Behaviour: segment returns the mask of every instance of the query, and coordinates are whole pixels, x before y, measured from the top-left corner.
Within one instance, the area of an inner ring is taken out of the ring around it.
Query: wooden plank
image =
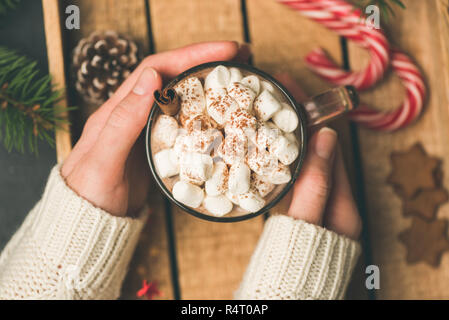
[[[143,231],[126,280],[124,284],[122,299],[135,299],[137,290],[141,287],[143,279],[157,282],[163,295],[160,299],[173,299],[173,290],[170,271],[171,267],[168,248],[164,208],[162,196],[156,189],[155,181],[148,200],[152,208],[152,213],[146,227]],[[145,0],[124,1],[118,0],[79,0],[75,1],[63,1],[63,5],[74,4],[80,7],[81,27],[79,31],[66,31],[65,38],[70,53],[80,39],[87,36],[94,31],[114,30],[136,41],[143,53],[147,55],[149,48],[149,34]],[[75,103],[79,106],[81,115],[76,120],[82,126],[87,118],[98,106],[86,104],[79,100]]]
[[[398,240],[398,234],[410,226],[411,219],[403,217],[401,211],[401,201],[385,181],[391,170],[390,155],[393,151],[405,150],[417,142],[421,142],[429,154],[443,158],[444,185],[449,187],[449,128],[447,124],[449,120],[449,66],[447,58],[447,44],[449,29],[444,19],[444,12],[448,10],[447,6],[443,9],[443,1],[439,3],[435,0],[418,1],[414,0],[404,0],[407,10],[397,10],[396,16],[389,21],[388,34],[392,43],[410,54],[418,62],[426,77],[431,93],[425,112],[417,123],[403,130],[394,133],[384,134],[361,129],[359,131],[365,181],[373,257],[374,263],[379,266],[381,274],[381,288],[376,292],[379,299],[440,299],[449,297],[449,254],[444,255],[440,267],[435,269],[425,264],[407,265],[405,259],[406,252],[404,247]],[[385,81],[373,90],[363,95],[363,99],[381,109],[387,109],[398,105],[402,99],[404,90],[396,77],[389,75]],[[350,62],[353,69],[360,69],[367,61],[366,54],[353,45],[349,45]],[[449,207],[446,203],[438,212],[438,218],[449,218]]]
[[[139,44],[143,52],[147,53],[149,48],[148,35],[145,0],[124,1],[110,0],[99,0],[95,1],[79,0],[68,1],[64,0],[63,3],[76,5],[80,7],[81,26],[80,30],[76,32],[67,32],[75,37],[72,38],[77,41],[95,31],[99,31],[114,30],[122,34],[131,38]]]
[[[256,66],[272,74],[287,72],[302,86],[308,95],[312,96],[328,89],[330,85],[323,81],[308,70],[304,62],[305,55],[318,46],[323,47],[333,58],[338,63],[342,63],[342,52],[339,38],[336,34],[313,22],[284,6],[271,0],[247,0],[249,28],[251,35],[251,42],[254,55],[254,62]],[[342,118],[331,125],[339,132],[339,138],[342,145],[343,152],[351,183],[354,191],[355,185],[355,177],[353,167],[353,153],[348,121]],[[356,275],[348,293],[348,297],[364,299],[368,297],[362,280],[363,264],[363,258],[361,264],[356,267]],[[291,200],[286,196],[274,210],[285,212]]]
[[[80,9],[81,29],[76,31],[66,31],[65,38],[69,44],[70,51],[81,38],[89,36],[92,32],[97,31],[115,30],[119,33],[132,39],[136,42],[141,52],[146,55],[149,54],[149,37],[147,23],[145,0],[126,1],[108,0],[86,1],[88,0],[76,0],[72,1],[62,0],[65,5],[73,4],[78,6]],[[76,94],[72,98],[76,105],[82,105],[79,111],[74,114],[74,141],[81,133],[82,127],[79,127],[79,123],[84,123],[88,116],[98,108],[98,105],[90,104],[80,100]],[[71,56],[67,58],[71,61]]]
[[[153,298],[159,300],[174,299],[173,286],[171,276],[171,267],[168,254],[169,250],[165,217],[165,208],[161,193],[153,191],[150,197],[149,202],[151,206],[151,211],[149,219],[141,234],[134,256],[129,267],[129,271],[123,285],[121,299],[135,299],[137,291],[141,288],[143,279],[150,281],[154,281],[162,294]]]
[[[61,22],[59,13],[60,13],[58,0],[43,0],[42,3],[45,28],[49,72],[52,77],[52,83],[56,88],[65,90],[66,86],[64,53],[61,30]],[[55,136],[57,160],[58,163],[62,163],[70,152],[72,147],[71,142],[70,127],[68,123],[65,123],[55,130]],[[58,104],[59,106],[66,107],[68,106],[66,94],[64,94]],[[66,112],[61,114],[61,117],[68,118],[68,113]]]
[[[192,43],[206,41],[231,40],[243,41],[243,31],[239,0],[222,0],[218,6],[216,1],[200,0],[189,1],[175,0],[150,0],[150,8],[152,28],[156,51],[164,51],[186,45]]]
[[[443,62],[445,66],[449,66],[449,35],[447,31],[449,30],[449,0],[438,0],[437,3],[437,9],[441,15],[442,17],[439,21],[440,32],[439,32],[441,39],[442,43],[445,45],[445,49],[443,49]]]
[[[256,244],[263,226],[263,218],[259,217],[249,221],[230,224],[217,223],[202,221],[187,214],[174,207],[174,230],[176,241],[180,290],[182,299],[229,299],[237,288],[247,264]],[[155,46],[157,51],[170,49],[194,42],[216,40],[235,40],[242,41],[243,31],[239,0],[221,0],[219,7],[215,1],[203,0],[190,1],[178,0],[150,0],[151,19]]]
[[[231,299],[239,284],[261,232],[263,224],[262,216],[249,221],[227,224],[203,221],[190,216],[186,213],[176,209],[175,216],[175,226],[179,273],[179,277],[182,299]]]

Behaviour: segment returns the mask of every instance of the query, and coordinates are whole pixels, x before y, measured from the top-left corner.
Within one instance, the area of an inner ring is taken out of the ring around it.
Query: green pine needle
[[[20,1],[21,0],[0,0],[0,16],[4,16],[9,10],[15,9]]]
[[[18,54],[14,51],[0,46],[0,139],[8,151],[16,150],[23,153],[27,149],[33,153],[38,154],[37,141],[42,139],[54,147],[54,129],[59,127],[68,120],[61,117],[62,112],[74,109],[54,106],[60,99],[62,95],[61,90],[53,90],[50,75],[41,76],[36,67],[36,62]]]

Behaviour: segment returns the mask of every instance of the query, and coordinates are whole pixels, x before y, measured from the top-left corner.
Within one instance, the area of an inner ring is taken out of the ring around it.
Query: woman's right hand
[[[337,133],[332,129],[325,127],[314,133],[309,143],[308,152],[300,175],[294,186],[292,193],[292,200],[288,212],[289,216],[314,224],[322,226],[329,230],[352,239],[357,240],[360,236],[362,225],[360,216],[352,195],[351,189],[345,169],[341,151],[337,139]],[[285,74],[277,77],[299,102],[308,99],[303,91],[292,78]]]

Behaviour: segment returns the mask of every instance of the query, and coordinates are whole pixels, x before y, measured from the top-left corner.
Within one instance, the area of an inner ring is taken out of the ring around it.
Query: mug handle
[[[359,98],[355,88],[352,86],[342,86],[327,91],[314,97],[303,103],[308,119],[308,126],[310,127],[324,124],[356,108],[359,103]]]

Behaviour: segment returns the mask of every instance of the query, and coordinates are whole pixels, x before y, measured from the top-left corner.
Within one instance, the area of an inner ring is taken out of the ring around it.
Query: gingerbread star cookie
[[[437,180],[435,176],[438,171],[441,161],[436,158],[428,156],[421,145],[422,144],[415,144],[410,150],[403,152],[396,152],[391,155],[392,167],[392,171],[387,181],[392,184],[399,195],[405,198],[410,198],[416,194],[420,189],[432,188],[436,187]]]
[[[445,189],[439,188],[434,189],[426,189],[419,191],[417,195],[411,199],[405,199],[403,206],[403,212],[404,216],[412,216],[416,215],[424,219],[429,221],[435,219],[437,211],[440,205],[448,201],[449,199],[448,193]]]
[[[447,220],[438,220],[431,222],[426,222],[425,220],[418,218],[414,218],[410,228],[402,232],[399,236],[400,241],[403,242],[407,249],[407,257],[406,259],[408,263],[415,263],[421,261],[425,262],[434,267],[438,267],[443,252],[449,250],[449,242],[447,239]]]

